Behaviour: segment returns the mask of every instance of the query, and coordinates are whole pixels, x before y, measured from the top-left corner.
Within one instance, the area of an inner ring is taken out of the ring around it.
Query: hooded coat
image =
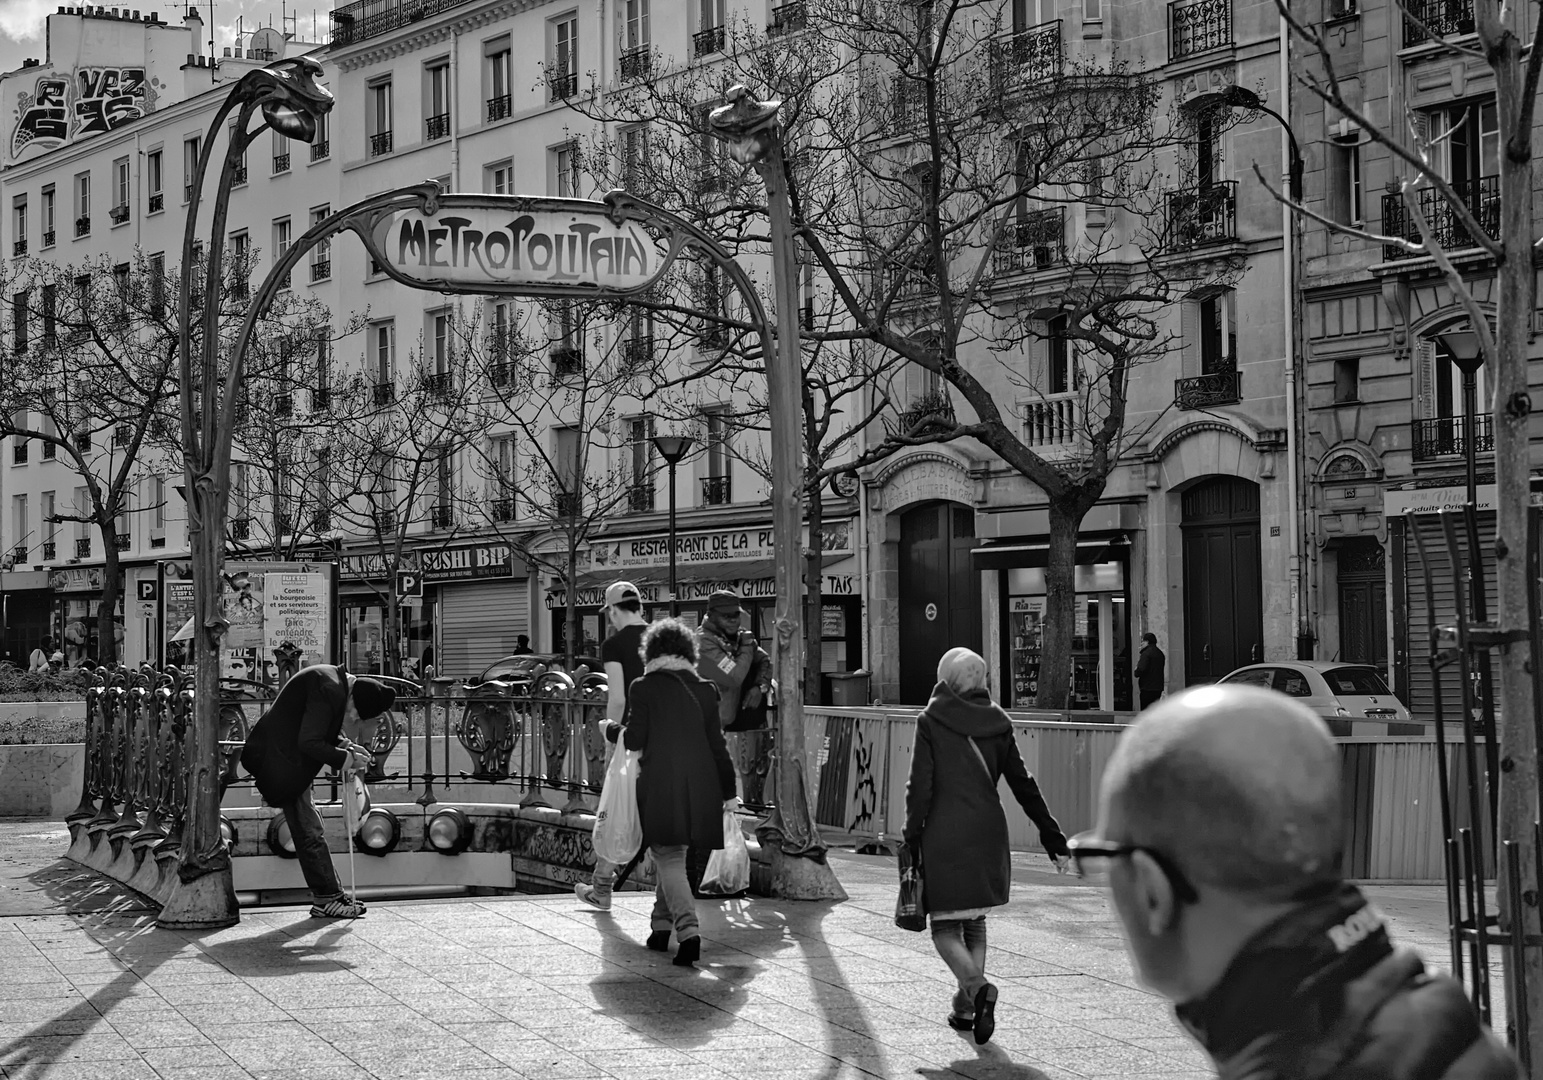
[[[641,753],[636,795],[644,840],[650,847],[693,845],[704,851],[723,848],[723,803],[736,794],[735,774],[718,717],[717,688],[697,675],[690,661],[665,656],[646,664],[646,673],[629,688],[623,731],[624,746]]]
[[[1006,817],[996,788],[1003,776],[1022,808],[1038,829],[1041,843],[1050,855],[1068,855],[1066,839],[1024,763],[1013,736],[1010,719],[984,689],[962,695],[940,681],[919,720],[906,795],[905,843],[921,850],[925,908],[930,912],[950,912],[998,906],[1008,902],[1011,870]],[[970,746],[973,738],[985,765]]]

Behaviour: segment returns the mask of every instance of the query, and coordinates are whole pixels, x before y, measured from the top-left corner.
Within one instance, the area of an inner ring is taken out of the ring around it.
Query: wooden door
[[[934,687],[937,662],[948,648],[962,646],[981,651],[979,584],[969,562],[974,539],[973,510],[952,503],[930,503],[902,515],[899,560],[899,636],[900,692],[903,703],[926,704]]]
[[[1215,681],[1238,667],[1263,660],[1259,505],[1257,485],[1230,476],[1202,483],[1183,495],[1183,558],[1186,685]]]

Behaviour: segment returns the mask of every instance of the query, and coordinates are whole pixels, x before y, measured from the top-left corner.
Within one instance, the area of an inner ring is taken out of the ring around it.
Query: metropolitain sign
[[[613,218],[604,204],[580,200],[532,199],[508,196],[445,195],[426,207],[395,208],[377,215],[361,233],[377,262],[391,276],[410,284],[454,292],[511,291],[542,293],[594,292],[623,293],[644,290],[660,276],[675,254],[669,242],[654,235],[637,221]]]

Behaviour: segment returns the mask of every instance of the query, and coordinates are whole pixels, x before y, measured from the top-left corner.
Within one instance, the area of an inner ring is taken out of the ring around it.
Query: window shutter
[[[1200,368],[1200,332],[1199,301],[1189,298],[1181,302],[1182,368],[1187,375],[1197,373]]]
[[[1416,384],[1417,406],[1417,418],[1430,418],[1434,416],[1434,392],[1436,373],[1436,351],[1434,342],[1427,338],[1418,338],[1415,343],[1412,351]]]

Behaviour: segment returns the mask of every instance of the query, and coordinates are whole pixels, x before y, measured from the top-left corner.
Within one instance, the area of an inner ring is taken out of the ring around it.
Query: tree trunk
[[[810,543],[804,563],[803,576],[806,602],[805,631],[805,670],[804,703],[812,705],[819,705],[822,677],[822,597],[821,593],[823,562],[822,533],[823,509],[818,486],[807,497],[806,511]]]
[[[99,664],[106,665],[114,663],[117,658],[114,612],[118,601],[119,589],[120,562],[116,542],[115,528],[103,528],[101,532],[105,542],[103,583],[98,615],[98,631],[99,641],[96,660]]]
[[[1501,761],[1498,834],[1501,841],[1514,841],[1520,857],[1522,890],[1538,890],[1539,882],[1533,839],[1538,813],[1539,766],[1535,722],[1536,708],[1527,633],[1530,622],[1526,562],[1530,472],[1527,415],[1519,406],[1527,397],[1529,371],[1528,342],[1534,298],[1535,275],[1531,260],[1533,172],[1528,131],[1507,138],[1500,158],[1500,237],[1506,239],[1504,258],[1498,269],[1499,292],[1496,315],[1497,356],[1489,357],[1486,375],[1493,389],[1497,524],[1494,563],[1498,596],[1497,629],[1522,635],[1516,644],[1503,646],[1496,656],[1503,712],[1498,721]],[[1531,1060],[1536,1069],[1543,1061],[1543,951],[1535,946],[1525,950],[1524,973],[1514,971],[1510,949],[1501,950],[1506,964],[1509,1016],[1517,1017],[1519,979],[1525,987]],[[1495,63],[1499,128],[1503,132],[1519,132],[1524,71],[1517,41],[1510,37],[1507,61]],[[1506,910],[1505,889],[1499,889],[1503,928],[1535,940],[1543,930],[1538,904],[1524,902],[1519,913]]]
[[[1049,508],[1050,522],[1048,564],[1045,571],[1046,595],[1036,707],[1041,709],[1062,710],[1068,709],[1072,676],[1072,640],[1075,624],[1075,565],[1078,528],[1089,504],[1079,490],[1074,497],[1051,501]]]

